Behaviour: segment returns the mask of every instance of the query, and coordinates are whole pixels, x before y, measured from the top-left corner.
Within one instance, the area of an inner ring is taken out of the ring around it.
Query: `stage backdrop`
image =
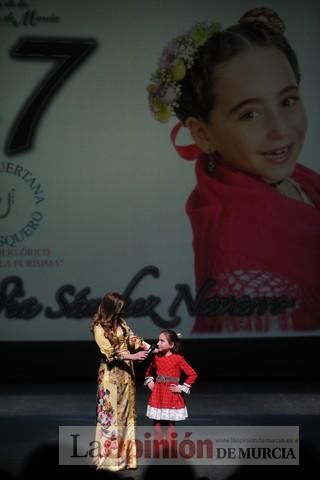
[[[154,120],[148,107],[146,87],[162,49],[169,40],[200,20],[216,19],[226,26],[235,22],[252,5],[251,1],[131,0],[106,1],[102,0],[0,0],[0,125],[1,160],[0,165],[0,255],[1,276],[0,291],[1,312],[0,341],[91,341],[89,329],[90,318],[104,292],[113,290],[126,294],[130,300],[128,321],[136,332],[148,338],[157,338],[160,328],[171,327],[188,338],[204,338],[203,334],[193,334],[195,295],[191,228],[185,212],[185,202],[195,184],[194,163],[180,160],[170,143],[169,134],[175,121],[163,126]],[[300,161],[319,172],[318,118],[320,109],[318,81],[320,77],[318,46],[320,42],[320,6],[314,1],[267,1],[263,6],[274,8],[287,22],[287,35],[300,57],[302,76],[302,91],[309,119],[308,135]],[[222,332],[218,337],[278,336],[278,331]],[[297,335],[319,335],[319,330],[305,332],[301,331]],[[191,141],[184,132],[178,140],[182,143]]]

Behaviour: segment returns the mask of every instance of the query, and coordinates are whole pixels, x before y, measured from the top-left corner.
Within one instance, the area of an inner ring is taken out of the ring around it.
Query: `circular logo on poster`
[[[1,230],[0,241],[0,247],[13,247],[23,242],[32,236],[39,228],[43,219],[43,207],[45,200],[45,193],[41,184],[35,175],[28,169],[12,162],[0,162],[0,177],[2,186],[0,196],[0,226]]]

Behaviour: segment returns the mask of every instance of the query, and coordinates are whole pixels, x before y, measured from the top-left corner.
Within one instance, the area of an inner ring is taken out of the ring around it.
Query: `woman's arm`
[[[149,349],[151,345],[145,341],[140,337],[138,337],[132,333],[129,336],[129,344],[132,349],[135,350],[140,348],[146,351],[149,350]]]
[[[144,350],[139,351],[134,353],[124,352],[117,352],[116,357],[119,360],[134,360],[132,361],[140,360],[144,360],[146,357],[147,359],[148,353]]]
[[[114,359],[113,355],[114,351],[112,346],[108,338],[106,338],[104,334],[104,330],[102,326],[98,324],[94,328],[93,332],[94,336],[94,338],[101,352],[105,357],[108,362],[112,362]]]
[[[140,349],[146,350],[146,351],[150,348],[150,344],[145,341],[142,337],[136,335],[131,328],[126,323],[128,330],[128,338],[129,346],[131,350],[136,351]]]

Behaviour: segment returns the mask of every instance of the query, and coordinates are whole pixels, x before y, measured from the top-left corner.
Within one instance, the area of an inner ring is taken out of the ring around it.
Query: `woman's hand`
[[[158,343],[152,342],[149,346],[148,352],[149,354],[154,353],[158,353],[159,351],[157,344]]]
[[[151,345],[144,341],[143,340],[142,345],[143,350],[147,350],[145,351],[149,350],[149,349]]]
[[[133,354],[131,354],[131,359],[134,360],[139,360],[141,361],[147,358],[148,354],[146,351],[142,350],[143,351],[139,351]]]
[[[137,353],[131,353],[121,352],[117,350],[115,353],[118,360],[122,361],[125,360],[141,361],[148,357],[148,352],[144,351],[144,350],[136,352]]]

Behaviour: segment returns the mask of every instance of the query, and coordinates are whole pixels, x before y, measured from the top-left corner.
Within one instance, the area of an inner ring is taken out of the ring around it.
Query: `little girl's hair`
[[[174,345],[171,351],[172,351],[172,353],[182,354],[182,350],[180,338],[181,338],[181,334],[179,333],[177,333],[172,330],[168,329],[169,330],[162,330],[160,333],[165,335],[169,343]]]
[[[197,57],[181,83],[181,96],[175,109],[175,114],[183,123],[190,115],[208,121],[210,113],[216,104],[215,89],[215,67],[222,64],[242,52],[256,46],[263,47],[273,47],[279,49],[286,57],[293,71],[298,85],[300,81],[300,71],[296,54],[284,35],[285,27],[284,22],[273,10],[264,8],[258,8],[247,11],[241,18],[238,23],[214,34],[197,52]]]

